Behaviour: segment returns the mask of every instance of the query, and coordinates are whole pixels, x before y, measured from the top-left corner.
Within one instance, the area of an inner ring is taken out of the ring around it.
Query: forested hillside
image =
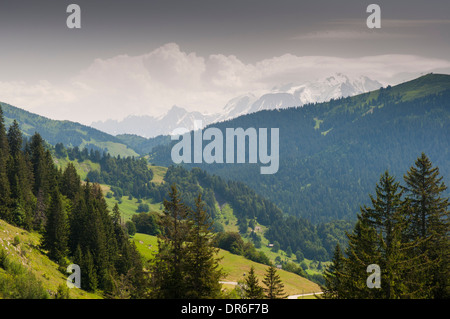
[[[232,181],[227,181],[218,176],[212,175],[198,168],[188,170],[180,166],[170,166],[164,176],[164,183],[152,183],[153,172],[145,159],[113,157],[108,154],[97,151],[91,151],[68,148],[58,144],[55,149],[55,155],[58,159],[67,157],[81,161],[89,160],[94,163],[100,163],[100,170],[92,170],[88,172],[86,178],[91,182],[110,185],[114,198],[119,199],[123,196],[129,196],[140,199],[149,199],[155,203],[161,203],[166,199],[172,185],[176,184],[183,200],[189,207],[194,207],[198,194],[202,192],[202,199],[208,212],[213,220],[217,219],[221,205],[227,204],[231,206],[238,225],[242,235],[247,233],[250,226],[256,222],[268,228],[264,236],[272,242],[278,242],[282,250],[290,249],[294,252],[300,251],[307,259],[326,261],[330,259],[336,243],[345,244],[345,231],[351,229],[352,223],[341,221],[332,221],[315,225],[299,217],[288,217],[275,204],[258,194],[242,182]]]
[[[184,197],[188,200],[195,194],[194,206],[186,205],[173,182],[164,198],[164,210],[158,217],[158,248],[153,260],[145,260],[129,237],[130,229],[123,221],[117,204],[110,210],[103,195],[103,191],[99,184],[81,180],[72,161],[63,168],[56,168],[52,152],[81,161],[99,159],[100,166],[106,169],[96,176],[103,178],[113,175],[109,182],[117,185],[116,189],[130,194],[136,191],[136,196],[147,196],[146,190],[164,192],[166,188],[147,187],[154,174],[144,159],[112,157],[108,154],[103,157],[96,151],[65,149],[61,143],[53,149],[36,133],[28,140],[24,140],[16,120],[6,131],[0,107],[0,215],[2,231],[8,234],[14,229],[22,229],[20,236],[16,235],[12,247],[10,237],[0,238],[0,298],[70,298],[70,293],[62,283],[50,295],[36,274],[37,269],[30,269],[19,264],[6,251],[11,249],[18,250],[25,264],[29,264],[26,249],[33,252],[33,258],[48,258],[58,266],[60,274],[55,276],[55,269],[49,264],[41,274],[46,279],[58,277],[66,273],[67,266],[73,263],[81,268],[81,288],[94,294],[76,293],[76,297],[87,296],[114,298],[215,298],[228,296],[218,281],[226,276],[219,267],[218,247],[229,234],[217,238],[211,227],[213,220],[205,209],[201,194],[205,193],[199,185],[191,181],[197,177],[180,167],[168,174],[166,186],[172,178],[180,182],[181,188],[186,190]],[[253,245],[242,242],[242,246],[232,245],[235,253],[272,267],[272,262],[256,251]],[[175,278],[178,284],[169,286],[169,292],[161,294],[162,289],[168,289],[167,282],[173,283]],[[177,246],[181,250],[173,254],[167,252]],[[172,273],[173,267],[177,268],[176,274]],[[178,223],[176,229],[171,228]]]
[[[92,149],[96,149],[102,151],[106,151],[113,155],[132,156],[137,156],[138,154],[119,139],[113,136],[90,127],[75,122],[54,120],[35,114],[29,112],[13,106],[6,103],[0,102],[3,112],[5,126],[9,127],[15,119],[19,124],[24,138],[29,138],[37,131],[46,142],[55,145],[58,143],[62,143],[67,146]]]
[[[42,240],[36,245],[36,239],[26,241],[29,249],[39,248],[64,274],[67,264],[76,263],[82,268],[82,289],[109,298],[196,298],[223,297],[218,280],[224,275],[217,269],[219,248],[267,266],[274,264],[261,247],[262,241],[271,243],[271,253],[282,249],[285,259],[275,259],[284,269],[305,277],[303,258],[320,262],[332,260],[324,281],[325,298],[448,298],[448,198],[450,110],[450,76],[428,75],[417,80],[355,97],[280,111],[265,111],[215,125],[223,130],[227,127],[280,127],[280,171],[273,175],[260,175],[259,165],[240,164],[224,165],[168,166],[156,182],[153,163],[170,163],[170,146],[154,146],[159,143],[125,135],[122,140],[155,150],[148,157],[111,155],[106,149],[88,144],[72,147],[59,142],[52,146],[37,133],[24,135],[21,127],[31,130],[27,123],[8,120],[8,129],[0,107],[0,217],[8,228],[15,227],[38,234]],[[49,297],[35,277],[15,263],[2,248],[0,252],[0,298],[32,293],[39,298]],[[158,237],[158,249],[154,259],[147,263],[129,237],[137,231]],[[143,204],[138,206],[135,214],[124,224],[117,204],[107,207],[111,201],[119,202],[125,197],[160,207],[159,211],[151,211]],[[377,263],[382,270],[383,290],[365,289],[367,275],[366,266]],[[86,168],[81,178],[74,165]],[[23,278],[30,279],[30,285],[20,285]],[[108,189],[109,202],[105,199],[103,185]],[[194,278],[207,278],[203,286]],[[197,265],[208,274],[203,274],[191,265]],[[61,289],[55,296],[64,297],[66,293]],[[229,232],[231,218],[237,222]],[[20,237],[16,236],[14,245],[20,245]],[[374,184],[377,192],[370,196]],[[9,295],[7,287],[15,287]]]
[[[6,132],[0,108],[0,218],[13,225],[29,231],[35,231],[42,234],[41,248],[46,251],[49,258],[57,263],[63,272],[68,264],[75,263],[85,270],[82,274],[82,288],[89,291],[101,290],[108,294],[114,295],[121,277],[125,275],[129,276],[128,280],[138,287],[137,282],[142,279],[143,271],[140,257],[133,245],[130,243],[117,214],[110,214],[99,186],[88,183],[82,183],[73,165],[69,165],[63,170],[58,170],[54,164],[51,153],[45,146],[45,142],[37,132],[28,141],[24,141],[18,124],[15,120]],[[133,292],[138,295],[143,292],[137,289]]]
[[[279,128],[279,171],[272,175],[260,175],[260,164],[185,164],[186,168],[196,166],[226,179],[244,182],[258,193],[270,200],[286,213],[304,218],[314,223],[343,219],[355,221],[360,205],[369,203],[367,197],[372,185],[379,179],[381,173],[388,169],[392,174],[401,176],[415,159],[423,152],[439,167],[447,183],[450,173],[450,76],[430,74],[394,87],[389,87],[357,96],[282,110],[265,111],[243,116],[233,120],[212,125],[224,133],[226,128]],[[151,161],[159,165],[171,165],[171,145],[154,147],[151,155]]]

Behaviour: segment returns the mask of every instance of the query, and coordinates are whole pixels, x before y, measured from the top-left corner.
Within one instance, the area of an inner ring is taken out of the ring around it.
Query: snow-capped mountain
[[[223,112],[219,114],[215,121],[215,122],[228,120],[239,116],[256,112],[263,110],[267,110],[281,108],[286,108],[300,105],[298,100],[296,100],[292,94],[286,93],[268,93],[258,97],[253,94],[244,95],[233,99],[228,102],[223,109]]]
[[[212,116],[204,115],[198,112],[189,112],[183,108],[174,105],[165,115],[159,117],[145,116],[137,116],[135,115],[129,116],[120,121],[110,120],[95,122],[91,124],[92,127],[113,135],[126,134],[134,134],[148,138],[160,135],[169,135],[174,129],[182,127],[186,128],[190,130],[194,129],[194,121],[201,120],[203,125],[210,123],[218,116],[216,115]]]
[[[365,76],[363,76],[353,79],[339,73],[318,81],[290,87],[287,91],[300,101],[302,105],[307,103],[322,102],[342,97],[352,96],[374,90],[379,89],[382,85],[382,84]]]
[[[343,97],[353,96],[359,94],[378,89],[383,86],[380,82],[363,76],[353,78],[339,73],[325,78],[304,83],[292,83],[281,85],[264,94],[258,96],[252,93],[235,97],[228,102],[220,113],[207,115],[196,112],[189,112],[183,108],[174,105],[165,115],[159,117],[145,116],[130,116],[121,121],[109,120],[102,122],[95,122],[90,125],[95,128],[114,135],[123,134],[134,134],[149,138],[159,135],[168,135],[176,128],[184,127],[190,130],[194,129],[194,121],[202,121],[203,126],[217,122],[233,119],[239,116],[265,110],[278,109],[304,105],[309,103],[322,102]]]
[[[379,82],[371,79],[365,76],[361,76],[356,78],[351,78],[345,75],[339,73],[332,76],[322,79],[301,84],[295,84],[291,83],[278,87],[273,88],[272,91],[257,98],[252,94],[247,95],[236,98],[227,103],[218,119],[221,121],[231,119],[237,116],[257,112],[263,110],[286,108],[297,106],[301,106],[310,103],[323,102],[342,97],[347,97],[379,89],[383,85]]]

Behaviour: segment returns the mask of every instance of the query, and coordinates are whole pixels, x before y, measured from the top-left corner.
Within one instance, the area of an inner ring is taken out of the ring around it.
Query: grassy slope
[[[154,174],[153,178],[151,182],[157,183],[161,183],[165,182],[163,180],[166,173],[168,169],[167,167],[155,166],[150,166],[150,167]]]
[[[61,284],[65,284],[67,277],[58,270],[58,265],[47,257],[44,251],[39,249],[39,244],[42,236],[33,232],[31,233],[0,220],[0,244],[8,253],[8,254],[32,271],[35,275],[42,283],[45,288],[53,294]],[[248,273],[249,269],[253,264],[257,275],[261,281],[268,266],[248,260],[241,256],[234,255],[221,249],[218,256],[223,257],[221,261],[221,265],[226,273],[225,281],[235,282],[244,278],[244,273]],[[319,286],[312,282],[295,274],[287,272],[283,270],[277,270],[285,286],[285,291],[288,295],[313,292],[320,292]],[[132,239],[136,244],[137,248],[145,260],[149,260],[153,258],[153,254],[157,249],[157,237],[143,234],[136,234]],[[100,295],[86,292],[80,289],[70,289],[70,298],[77,299],[97,299],[102,297]]]
[[[139,205],[136,198],[130,199],[126,196],[122,196],[120,204],[115,198],[105,198],[108,205],[111,210],[117,202],[122,216],[124,221],[131,220],[131,218],[136,212],[137,207]],[[154,174],[153,178],[151,182],[158,183],[163,183],[163,179],[166,172],[168,168],[156,166],[150,166]],[[158,212],[162,212],[162,203],[155,203],[151,200],[142,199],[142,204],[148,204],[151,211]],[[110,187],[107,185],[101,185],[103,190],[104,196],[110,191]]]
[[[427,74],[417,79],[403,83],[392,88],[390,94],[395,95],[400,95],[403,101],[414,100],[412,99],[423,97],[430,94],[435,94],[448,89],[450,86],[450,76],[443,74]]]
[[[0,244],[15,261],[19,262],[33,272],[37,278],[50,293],[52,296],[57,290],[59,285],[65,285],[69,274],[65,275],[58,270],[58,265],[47,257],[44,251],[39,248],[41,237],[38,233],[33,232],[29,232],[11,225],[0,219]],[[100,299],[100,295],[83,291],[82,289],[70,289],[69,296],[74,299]]]
[[[55,292],[59,284],[64,284],[67,277],[58,270],[58,265],[49,259],[39,248],[41,237],[38,233],[30,233],[21,229],[8,224],[0,219],[0,243],[12,256],[33,271],[37,277],[42,281],[45,288],[50,291]],[[125,195],[119,205],[124,221],[131,219],[131,216],[136,213],[137,203],[136,199],[129,199]],[[94,163],[89,160],[80,163],[76,160],[71,162],[73,163],[82,180],[86,178],[87,173],[91,170],[97,170],[101,168],[98,163]],[[93,299],[100,298],[100,295],[85,292],[79,289],[70,289],[70,298],[86,298]],[[167,168],[159,167],[154,167],[155,176],[152,182],[161,182]],[[58,167],[65,168],[70,161],[67,159],[55,159],[55,163]],[[149,201],[142,202],[149,204],[152,211],[159,211],[160,204],[154,204]],[[117,201],[113,198],[105,198],[111,210]],[[101,185],[104,194],[110,191],[109,185]],[[16,236],[20,240],[17,246],[12,245]]]
[[[81,180],[85,180],[86,177],[88,172],[92,170],[100,170],[100,164],[96,163],[91,162],[93,161],[88,160],[82,161],[84,162],[80,162],[77,160],[71,161],[67,158],[63,159],[58,158],[57,160],[55,157],[54,161],[58,168],[62,168],[65,169],[65,168],[69,162],[73,163],[77,171],[80,176]]]
[[[244,274],[247,274],[253,264],[255,268],[255,272],[259,279],[261,284],[268,266],[251,261],[241,256],[236,255],[224,250],[219,250],[219,257],[223,257],[220,263],[227,276],[222,281],[236,282],[244,279]],[[282,270],[278,270],[278,273],[285,287],[285,292],[290,295],[315,292],[319,292],[321,291],[318,285],[298,275]],[[153,254],[157,252],[157,237],[144,234],[137,233],[133,238],[137,248],[145,260],[150,260],[153,258]],[[232,288],[231,284],[227,289]]]
[[[280,257],[282,261],[288,261],[292,262],[297,263],[295,254],[291,254],[291,256],[287,256],[286,252],[280,249],[278,252],[273,252],[271,247],[268,248],[269,240],[263,236],[268,227],[256,223],[257,234],[261,235],[261,247],[256,250],[261,251],[271,260],[274,261],[278,257]],[[229,232],[238,232],[237,219],[234,214],[231,206],[227,202],[220,207],[220,213],[217,220],[224,226],[224,231]],[[315,261],[307,259],[303,259],[304,263],[309,267],[305,270],[308,275],[320,274],[323,272],[318,269],[319,263]],[[246,235],[242,237],[246,241],[250,241],[250,237]],[[322,262],[322,269],[330,262]],[[249,227],[247,235],[251,231]]]
[[[136,198],[130,199],[126,196],[121,197],[121,202],[119,202],[114,198],[105,198],[109,208],[112,209],[116,203],[118,204],[120,213],[122,218],[124,222],[131,220],[132,216],[137,213],[136,211],[139,204],[138,203]],[[143,199],[142,202],[144,204],[148,204],[151,211],[156,212],[160,212],[162,211],[160,203],[153,203],[152,201]],[[109,190],[109,186],[105,185],[101,185],[105,195]]]
[[[120,155],[122,157],[134,156],[136,157],[140,155],[137,153],[132,149],[127,146],[127,145],[110,141],[103,142],[97,141],[93,139],[88,140],[88,141],[83,139],[83,143],[78,147],[81,149],[87,144],[93,144],[101,148],[102,149],[107,149],[111,156],[116,156]]]
[[[77,160],[71,161],[67,158],[63,159],[56,159],[55,157],[54,161],[58,168],[64,169],[70,161],[73,163],[76,169],[82,180],[86,178],[88,172],[92,170],[100,170],[100,164],[87,160],[80,162]],[[105,198],[108,205],[111,210],[117,202],[122,215],[124,221],[130,220],[134,213],[135,215],[138,204],[136,198],[130,199],[126,196],[122,196],[121,203],[119,203],[113,198]],[[168,168],[156,166],[151,166],[152,171],[154,172],[154,176],[151,182],[158,183],[162,183],[165,174]],[[151,211],[155,211],[157,212],[161,211],[161,203],[154,203],[150,200],[142,200],[142,203],[149,205]],[[103,192],[105,196],[110,190],[110,185],[101,185]]]
[[[116,137],[82,124],[70,121],[64,121],[54,120],[29,112],[6,103],[0,102],[4,114],[5,126],[9,127],[15,118],[18,122],[25,137],[30,136],[37,132],[48,142],[53,145],[61,141],[66,146],[79,146],[81,150],[87,144],[94,144],[102,149],[107,148],[109,153],[114,156],[120,155],[123,156],[139,156],[136,152]]]
[[[223,280],[234,282],[245,279],[245,274],[248,274],[251,266],[254,266],[256,275],[261,283],[268,267],[269,266],[251,261],[241,256],[236,255],[224,250],[220,250],[219,256],[223,257],[221,264],[226,274],[226,278]],[[277,271],[285,287],[285,292],[289,295],[316,292],[320,292],[321,290],[317,284],[312,282],[307,279],[290,272],[281,269]]]
[[[136,212],[138,204],[136,198],[129,199],[128,196],[123,196],[120,203],[114,198],[105,198],[111,211],[117,202],[124,222],[131,219]],[[224,203],[220,208],[220,212],[218,221],[223,225],[225,231],[234,232],[238,232],[237,219],[234,214],[233,209],[228,203]],[[275,253],[268,247],[269,241],[263,235],[267,227],[261,225],[257,225],[260,229],[260,234],[262,234],[262,247],[257,250],[264,252],[273,262],[278,255],[284,261],[296,262],[296,258],[293,253],[289,258],[284,251],[280,250]],[[99,165],[90,161],[85,161],[81,163],[75,160],[74,164],[80,176],[84,179],[88,171],[94,169],[99,169]],[[150,166],[154,174],[152,182],[158,183],[163,183],[164,176],[167,171],[167,167],[155,166]],[[321,273],[317,269],[318,263],[310,260],[305,259],[304,261],[308,268],[306,271],[309,275]],[[142,203],[148,204],[151,211],[162,212],[162,203],[155,203],[150,200],[142,200]],[[146,259],[150,259],[150,251],[147,245],[144,250],[139,244],[140,252],[144,254]],[[57,164],[64,168],[67,164],[68,160],[58,160]],[[105,196],[110,190],[110,186],[106,185],[101,185]],[[242,261],[254,263],[242,257]],[[156,247],[156,237],[153,243],[149,243]],[[249,240],[249,238],[244,236],[244,240]],[[310,292],[305,289],[305,293]],[[234,257],[236,255],[228,254]],[[293,273],[292,275],[299,277]],[[141,236],[147,236],[142,234]],[[324,266],[326,263],[322,263]]]

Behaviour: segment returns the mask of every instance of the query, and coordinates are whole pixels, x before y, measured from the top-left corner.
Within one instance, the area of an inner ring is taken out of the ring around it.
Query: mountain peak
[[[336,84],[350,82],[350,80],[348,76],[341,73],[336,73],[333,75],[328,77],[324,80],[321,81],[324,82],[328,82],[332,84]]]
[[[194,128],[194,120],[201,120],[204,126],[214,123],[229,120],[244,115],[264,110],[280,109],[293,107],[311,103],[322,102],[343,97],[351,96],[379,89],[382,84],[366,76],[358,77],[352,77],[339,72],[326,77],[310,82],[282,84],[259,95],[249,93],[237,96],[228,101],[220,113],[206,115],[199,112],[191,112],[174,104],[165,114],[155,117],[148,116],[140,119],[128,118],[121,122],[113,121],[104,126],[101,122],[91,124],[112,134],[131,133],[147,137],[153,137],[159,135],[167,135],[176,127]]]
[[[177,115],[183,115],[187,113],[187,110],[181,107],[174,105],[173,105],[166,114],[161,116],[162,117]]]
[[[351,96],[379,89],[383,84],[366,76],[353,77],[342,73],[336,73],[331,75],[317,80],[301,83],[290,83],[274,87],[271,91],[258,97],[247,95],[230,100],[224,108],[225,114],[220,118],[227,120],[244,114],[256,112],[262,110],[278,109],[304,105],[310,103],[323,102],[334,99]]]

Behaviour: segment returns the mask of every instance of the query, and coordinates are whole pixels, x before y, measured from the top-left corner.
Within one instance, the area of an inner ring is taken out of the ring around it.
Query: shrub
[[[0,273],[0,297],[6,299],[46,299],[50,296],[42,285],[41,281],[38,280],[35,275],[21,264],[14,261],[8,256],[4,250],[0,248],[0,267],[4,269],[5,273]]]

